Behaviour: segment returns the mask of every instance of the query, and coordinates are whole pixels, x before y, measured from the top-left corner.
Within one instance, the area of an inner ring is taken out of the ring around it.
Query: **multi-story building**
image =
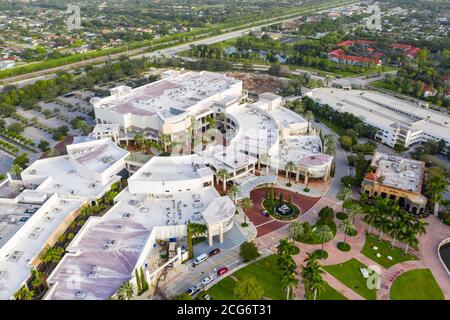
[[[430,140],[444,140],[449,147],[450,145],[450,116],[404,100],[399,99],[373,91],[349,90],[343,90],[332,88],[319,88],[308,91],[306,95],[313,99],[315,102],[321,105],[327,105],[337,111],[350,113],[358,117],[365,123],[378,129],[376,139],[389,146],[393,147],[398,144],[402,146],[407,147]]]
[[[193,129],[199,130],[208,127],[208,117],[221,112],[228,106],[239,102],[242,97],[242,81],[217,73],[204,71],[200,72],[189,72],[181,73],[176,70],[163,73],[161,80],[133,89],[126,86],[122,86],[111,89],[111,96],[102,99],[98,98],[92,99],[97,124],[118,124],[120,129],[119,136],[119,141],[127,141],[133,138],[135,133],[141,133],[148,139],[159,141],[163,135],[170,137],[170,141],[179,141],[183,140],[187,132]]]
[[[374,168],[373,172],[366,174],[362,183],[361,191],[370,196],[377,196],[397,201],[404,208],[409,212],[416,214],[423,214],[427,201],[427,199],[421,192],[425,169],[425,164],[424,162],[403,158],[393,155],[376,152],[370,166]]]

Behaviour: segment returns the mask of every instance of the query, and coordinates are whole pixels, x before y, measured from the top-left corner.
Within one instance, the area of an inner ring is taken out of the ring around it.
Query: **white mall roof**
[[[150,197],[145,194],[137,195],[130,194],[127,188],[117,197],[118,203],[101,218],[91,218],[69,246],[68,251],[72,253],[66,255],[52,274],[49,283],[55,283],[46,299],[108,299],[120,286],[124,282],[129,280],[136,263],[155,228],[176,225],[186,225],[189,220],[200,223],[206,221],[215,222],[219,219],[228,217],[235,210],[234,205],[228,197],[221,197],[214,187],[208,187],[195,192],[184,192],[175,194],[171,197],[163,196],[155,198]],[[77,282],[75,287],[68,276],[77,270]]]
[[[30,264],[44,248],[49,238],[66,218],[74,211],[78,209],[84,201],[78,200],[61,199],[55,194],[41,206],[16,204],[0,205],[0,234],[2,238],[0,245],[0,299],[10,299],[14,294],[30,276],[32,267]],[[27,208],[30,213],[26,213]],[[26,221],[21,222],[21,219]]]
[[[109,138],[105,139],[95,140],[71,145],[67,146],[67,151],[70,157],[71,157],[82,166],[91,171],[101,173],[110,167],[119,160],[125,158],[129,153],[129,152],[121,148]]]
[[[103,109],[109,109],[121,114],[131,114],[143,116],[152,116],[157,114],[163,119],[178,115],[186,111],[196,104],[230,88],[242,81],[217,73],[204,71],[200,72],[188,72],[168,79],[164,79],[133,89],[126,87],[120,87],[113,90],[112,93],[117,92],[119,96],[116,95],[102,99],[92,99],[93,106]]]
[[[133,175],[129,180],[166,181],[174,181],[198,178],[209,174],[212,176],[213,172],[204,166],[201,159],[196,155],[189,155],[185,156],[157,157],[152,158]]]

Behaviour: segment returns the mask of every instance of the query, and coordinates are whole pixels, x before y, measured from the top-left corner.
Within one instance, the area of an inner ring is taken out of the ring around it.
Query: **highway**
[[[241,36],[255,30],[275,24],[294,20],[309,13],[301,13],[294,15],[288,13],[289,18],[278,20],[281,17],[269,18],[256,23],[262,23],[265,21],[271,21],[254,27],[250,27],[199,40],[197,40],[179,45],[147,53],[143,53],[152,47],[150,46],[139,48],[115,54],[98,57],[48,69],[37,71],[0,80],[0,90],[2,90],[5,85],[12,84],[18,86],[22,86],[33,83],[39,80],[43,80],[55,77],[55,74],[60,71],[66,71],[82,67],[87,65],[96,64],[110,60],[114,60],[125,55],[126,55],[133,59],[145,57],[152,58],[160,57],[164,56],[169,57],[173,57],[180,52],[189,49],[190,45],[211,44],[228,40]],[[319,14],[327,10],[326,8],[325,10],[314,12],[314,14]],[[347,4],[333,8],[340,8],[349,5],[349,2]]]

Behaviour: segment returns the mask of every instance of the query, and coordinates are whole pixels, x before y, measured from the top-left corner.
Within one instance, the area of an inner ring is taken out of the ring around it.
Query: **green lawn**
[[[394,282],[390,290],[390,300],[445,300],[443,293],[429,269],[417,269],[406,272],[398,277]]]
[[[389,268],[394,265],[400,262],[404,261],[413,260],[418,260],[415,256],[411,254],[404,254],[404,251],[396,247],[391,248],[390,242],[383,240],[379,241],[377,237],[373,234],[369,234],[366,238],[364,246],[361,252],[366,256],[372,260],[386,268]],[[391,256],[393,259],[391,260],[387,259],[387,256]],[[378,247],[378,250],[371,249],[375,246]],[[381,254],[381,258],[376,256],[377,253]]]
[[[277,255],[271,255],[247,266],[232,274],[233,276],[239,279],[243,279],[252,276],[264,287],[264,296],[268,297],[274,300],[286,300],[286,293],[281,287],[280,283],[281,281],[281,272],[278,267],[277,260]],[[226,277],[208,290],[208,294],[215,300],[234,300],[238,299],[233,295],[233,290],[236,282],[231,277]]]
[[[227,277],[222,280],[213,286],[207,291],[210,296],[215,300],[236,300],[236,298],[233,294],[233,292],[236,282],[232,278],[228,277]]]
[[[376,289],[369,289],[367,286],[367,281],[362,275],[359,269],[362,268],[367,268],[367,266],[363,264],[359,261],[354,258],[341,264],[325,266],[323,268],[329,273],[348,287],[363,297],[369,300],[376,300]]]
[[[347,298],[333,288],[327,283],[325,281],[325,286],[324,284],[325,289],[324,291],[319,293],[316,298],[316,300],[348,300]]]

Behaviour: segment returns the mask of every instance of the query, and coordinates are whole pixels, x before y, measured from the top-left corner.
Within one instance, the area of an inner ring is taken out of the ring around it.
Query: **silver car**
[[[213,281],[215,279],[211,276],[208,276],[204,278],[201,283],[205,286]]]

